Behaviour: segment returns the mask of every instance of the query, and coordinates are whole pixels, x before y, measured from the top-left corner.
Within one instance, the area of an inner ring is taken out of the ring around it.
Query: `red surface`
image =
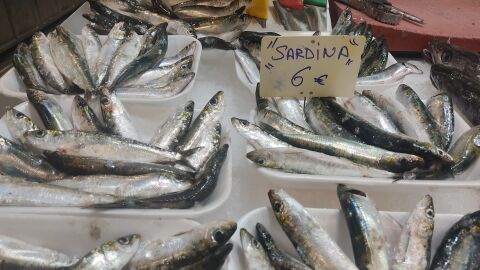
[[[394,26],[381,23],[354,9],[351,10],[356,23],[363,20],[372,25],[375,37],[384,36],[387,40],[390,51],[420,51],[427,46],[427,42],[435,38],[443,40],[450,39],[451,44],[456,44],[471,50],[480,51],[480,0],[389,0],[394,6],[413,14],[425,20],[425,25],[418,25],[402,20],[399,25]],[[332,19],[332,25],[334,25],[339,15],[346,7],[345,5],[331,0],[330,11]]]

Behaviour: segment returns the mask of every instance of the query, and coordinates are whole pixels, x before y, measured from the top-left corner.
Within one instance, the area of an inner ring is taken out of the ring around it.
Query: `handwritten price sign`
[[[361,62],[361,56],[365,43],[365,37],[361,36],[297,36],[281,37],[269,36],[262,39],[261,48],[261,64],[260,69],[261,81],[260,88],[261,96],[268,97],[312,97],[335,96],[353,96],[358,73]]]

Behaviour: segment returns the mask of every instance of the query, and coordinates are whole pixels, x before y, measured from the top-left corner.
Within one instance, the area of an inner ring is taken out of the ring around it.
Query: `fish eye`
[[[245,120],[242,119],[238,121],[243,125],[246,126],[250,125],[249,124],[249,122]]]
[[[218,230],[219,231],[215,231],[213,235],[214,240],[219,243],[223,243],[227,241],[228,239],[226,234],[222,231]]]
[[[265,164],[265,160],[263,159],[258,159],[257,162],[258,164],[263,165]]]
[[[214,97],[213,99],[211,99],[209,103],[214,106],[217,105],[217,101]]]
[[[442,61],[447,62],[449,62],[451,60],[452,56],[451,52],[447,51],[445,51],[442,55]]]
[[[277,202],[274,202],[273,206],[273,210],[276,212],[279,212],[283,210],[283,204],[281,202],[275,201]]]
[[[101,96],[100,102],[105,105],[109,104],[109,98],[105,96],[103,96],[102,98]]]
[[[255,247],[259,248],[260,247],[260,243],[255,239],[254,238],[252,242]]]
[[[86,101],[83,99],[78,99],[77,104],[81,106],[85,106],[86,105]]]
[[[435,215],[433,210],[430,208],[426,210],[426,215],[428,218],[433,219]]]
[[[476,147],[480,147],[480,135],[478,135],[473,138],[473,143]]]
[[[18,119],[22,119],[26,116],[25,115],[19,112],[17,112],[16,114],[15,112],[15,117]]]
[[[46,134],[47,133],[43,130],[38,130],[36,131],[35,131],[34,135],[37,137],[41,138],[45,136]]]
[[[118,243],[122,245],[128,245],[130,242],[129,238],[125,237],[122,237],[118,239]]]

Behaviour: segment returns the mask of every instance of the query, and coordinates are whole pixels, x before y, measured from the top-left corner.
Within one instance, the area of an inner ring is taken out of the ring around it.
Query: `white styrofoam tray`
[[[239,232],[241,228],[246,228],[251,234],[256,235],[256,231],[255,226],[257,222],[262,223],[269,231],[280,249],[285,252],[299,259],[298,255],[277,221],[271,209],[271,208],[264,207],[253,210],[242,217],[238,222],[237,231],[233,237],[234,249],[229,262],[229,270],[243,269],[247,269],[245,257],[242,250]],[[352,246],[347,226],[345,222],[344,214],[340,210],[334,209],[327,209],[309,208],[308,210],[316,219],[329,235],[350,258],[354,261]],[[380,212],[385,234],[390,243],[396,244],[401,230],[398,223],[403,225],[410,213],[402,212]],[[432,257],[445,234],[453,224],[461,218],[461,215],[453,214],[435,214],[434,234],[432,241]],[[412,210],[414,206],[416,202],[412,202]]]
[[[229,153],[222,167],[216,188],[210,196],[203,201],[195,204],[195,206],[189,209],[124,209],[100,210],[73,208],[37,207],[0,207],[0,212],[59,214],[86,215],[100,213],[106,216],[138,217],[140,216],[148,218],[167,217],[196,217],[212,211],[219,207],[226,201],[230,194],[232,185],[232,171],[231,154]],[[130,115],[130,117],[141,137],[140,140],[144,142],[149,142],[154,133],[158,128],[175,110],[175,106],[169,107],[160,107],[155,105],[145,104],[124,104]],[[42,128],[43,124],[36,111],[28,102],[24,102],[14,107],[14,108],[24,113]],[[5,116],[0,119],[0,135],[11,140],[11,137],[6,126]],[[69,118],[71,114],[70,107],[72,102],[58,99],[57,100]],[[222,143],[229,143],[229,133],[228,126],[223,123],[222,134]],[[202,104],[195,104],[201,109]],[[197,107],[196,114],[199,111]]]
[[[13,67],[0,78],[0,94],[11,97],[18,98],[22,100],[28,100],[25,91],[27,87],[24,84],[14,67]],[[197,75],[202,49],[201,43],[196,39],[192,37],[179,35],[168,35],[168,48],[165,57],[173,56],[190,43],[194,41],[196,42],[196,48],[194,52],[194,58],[192,67],[192,71]],[[180,103],[186,100],[187,94],[192,90],[196,80],[196,75],[189,84],[178,94],[171,97],[164,98],[146,97],[136,97],[132,98],[127,96],[119,96],[122,100],[130,102],[148,103],[151,102],[173,102]],[[72,95],[50,95],[53,96],[58,96],[67,100],[72,99]],[[101,41],[105,40],[105,36],[101,36]]]
[[[381,178],[359,177],[345,176],[319,175],[299,174],[284,172],[280,170],[262,167],[245,158],[251,166],[257,179],[266,179],[272,182],[279,183],[286,186],[298,187],[299,186],[322,187],[322,184],[335,184],[340,183],[347,184],[351,184],[363,186],[382,187],[389,187],[396,189],[400,186],[407,188],[416,188],[420,186],[427,187],[453,187],[462,188],[475,187],[480,189],[480,159],[475,162],[464,172],[453,179],[447,180],[400,180],[393,182],[393,180],[388,178]],[[459,114],[455,112],[454,126],[455,124],[453,139],[451,145],[465,132],[470,128],[469,126]],[[386,96],[392,97],[398,86],[390,86],[383,91]],[[255,109],[250,112],[250,121],[254,123],[256,111]],[[246,153],[254,150],[254,148],[247,144]]]
[[[198,222],[185,219],[149,219],[111,218],[101,217],[97,215],[91,215],[87,217],[63,215],[39,215],[31,214],[27,215],[8,213],[1,213],[0,235],[10,236],[32,244],[60,251],[68,255],[80,257],[84,255],[92,249],[108,241],[131,234],[139,234],[142,240],[155,239],[165,239],[178,233],[190,230],[200,225]]]

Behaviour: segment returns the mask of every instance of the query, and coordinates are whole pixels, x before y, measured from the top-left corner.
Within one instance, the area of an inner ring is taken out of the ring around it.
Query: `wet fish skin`
[[[275,97],[273,99],[277,108],[278,112],[284,117],[296,124],[308,130],[312,130],[306,120],[305,115],[303,108],[300,104],[299,100],[296,98],[285,98]]]
[[[94,79],[95,85],[99,86],[103,83],[107,74],[108,68],[116,52],[121,45],[125,40],[127,35],[123,21],[114,25],[109,32],[107,38],[103,44],[97,58],[95,66],[95,73],[96,75]]]
[[[136,254],[128,265],[129,269],[135,270],[146,269],[161,269],[166,266],[175,269],[189,265],[203,258],[227,242],[236,230],[237,223],[230,221],[221,220],[201,225],[191,230],[177,234],[166,239],[156,239],[149,241],[143,241],[140,246]]]
[[[233,249],[233,243],[227,243],[211,253],[199,261],[188,266],[180,268],[179,270],[202,270],[221,269],[227,259],[228,255],[230,254]]]
[[[182,162],[184,156],[180,153],[161,149],[133,140],[100,133],[90,133],[75,131],[58,131],[39,130],[25,133],[26,144],[36,149],[43,151],[59,151],[65,154],[87,157],[93,157],[121,161],[161,163],[169,163]]]
[[[46,128],[50,130],[70,130],[74,128],[70,120],[66,116],[61,107],[55,100],[48,96],[43,92],[39,90],[31,89],[26,90],[29,102],[33,105],[43,122]]]
[[[47,184],[27,181],[21,178],[16,178],[3,175],[0,178],[0,205],[5,206],[47,207],[86,207],[98,204],[112,203],[118,200],[115,196],[94,194],[93,194]]]
[[[373,201],[371,201],[367,194],[360,190],[355,189],[339,184],[337,187],[337,194],[342,210],[344,214],[349,231],[354,253],[355,263],[359,269],[389,269],[390,262],[388,253],[389,245],[381,223],[380,216]]]
[[[208,36],[200,38],[199,39],[200,43],[201,42],[203,50],[204,49],[211,49],[230,50],[235,50],[236,48],[235,46],[228,42],[220,38],[212,36]]]
[[[248,52],[245,51],[241,49],[235,49],[234,52],[236,61],[239,63],[246,76],[248,80],[251,84],[255,84],[259,83],[260,79],[260,72],[258,67],[255,61]]]
[[[113,241],[109,241],[94,249],[84,256],[76,265],[71,268],[73,270],[85,270],[89,269],[104,270],[121,270],[135,254],[140,244],[140,235],[132,234],[117,239]]]
[[[266,110],[272,111],[278,114],[278,112],[276,108],[275,109],[275,105],[271,99],[272,98],[261,97],[260,92],[260,83],[257,83],[256,85],[255,96],[256,101],[257,111],[261,111],[264,109],[268,109]]]
[[[432,116],[438,127],[442,137],[443,141],[444,149],[448,149],[452,141],[454,130],[454,117],[453,102],[449,95],[445,93],[441,93],[434,96],[429,99],[426,105],[428,110]]]
[[[200,170],[205,163],[209,158],[212,155],[217,151],[220,146],[221,140],[221,134],[222,128],[221,123],[217,121],[214,125],[210,128],[203,129],[203,134],[198,138],[199,140],[195,143],[193,147],[200,149],[188,157],[187,158],[188,162],[196,171]]]
[[[88,65],[89,71],[93,81],[96,75],[96,63],[101,50],[102,44],[98,36],[94,30],[89,26],[87,25],[82,28],[81,37],[82,44],[85,54],[86,61]]]
[[[187,1],[183,1],[179,3],[172,6],[172,9],[175,10],[182,7],[199,6],[224,7],[227,6],[233,1],[231,0],[213,0],[215,1],[207,0],[189,0]]]
[[[448,153],[432,144],[427,142],[423,142],[416,140],[404,135],[392,134],[376,127],[352,114],[336,103],[331,102],[333,110],[337,116],[336,117],[343,120],[343,126],[358,135],[365,142],[371,145],[377,146],[391,151],[416,155],[428,160],[437,160],[442,162],[447,165],[452,164],[453,160],[451,156]]]
[[[327,155],[322,153],[294,147],[286,148],[272,148],[260,149],[252,151],[246,154],[248,159],[263,167],[282,170],[286,172],[293,173],[317,175],[331,175],[342,176],[365,177],[390,178],[396,178],[400,177],[398,174],[372,168],[349,161],[345,159]]]
[[[367,52],[365,56],[362,60],[362,63],[360,68],[359,77],[368,76],[379,72],[385,69],[388,58],[389,53],[387,45],[386,40],[382,38],[372,41],[372,44],[369,49],[372,52]],[[376,40],[376,47],[374,43]]]
[[[102,88],[100,91],[100,102],[102,114],[105,123],[105,127],[108,132],[112,134],[121,136],[122,137],[135,140],[139,140],[139,135],[130,118],[128,111],[124,107],[121,101],[115,93],[110,93],[110,90],[106,88]]]
[[[6,113],[6,126],[12,137],[14,139],[21,143],[25,142],[24,136],[23,136],[25,132],[34,131],[39,130],[35,123],[27,116],[21,112],[13,108],[7,108]]]
[[[150,141],[150,145],[163,149],[174,150],[185,135],[189,127],[192,120],[194,109],[194,101],[189,101],[184,104],[176,109],[176,110],[159,128]]]
[[[239,134],[246,139],[248,143],[256,149],[266,148],[287,147],[290,145],[282,141],[264,131],[259,127],[245,120],[233,117],[232,116],[231,122]]]
[[[293,146],[323,153],[334,156],[348,159],[356,163],[370,167],[393,172],[405,172],[424,165],[423,159],[417,156],[393,152],[377,147],[368,145],[345,139],[319,135],[306,134],[288,134],[280,132],[269,126],[264,126],[266,132]]]
[[[244,227],[240,231],[240,236],[243,252],[247,261],[248,269],[253,270],[263,270],[261,269],[270,270],[274,270],[274,268],[270,262],[270,260],[263,247],[261,243],[256,240],[254,236],[249,233]]]
[[[359,269],[350,260],[304,207],[292,197],[282,190],[269,190],[268,194],[273,211],[277,220],[288,237],[305,263],[315,269]]]
[[[192,59],[192,65],[193,63],[193,59],[195,55],[195,52],[197,48],[197,43],[194,41],[192,42],[186,46],[175,55],[171,57],[166,57],[162,60],[158,66],[159,67],[163,68],[163,67],[176,64],[183,60],[188,59],[191,55]]]
[[[13,56],[13,64],[25,85],[30,88],[35,88],[40,89],[44,91],[48,91],[46,85],[37,69],[35,67],[31,53],[28,45],[24,43],[20,43],[17,47]]]
[[[480,75],[480,55],[475,52],[466,50],[458,46],[441,41],[437,40],[433,40],[429,42],[430,51],[428,52],[432,59],[433,64],[440,64],[459,69],[459,70],[477,77]]]
[[[357,141],[360,141],[357,136],[346,129],[341,124],[336,121],[342,118],[335,118],[331,108],[333,103],[338,104],[331,98],[311,98],[307,103],[305,107],[305,111],[306,119],[311,128],[318,134],[344,138]]]
[[[79,258],[71,257],[58,251],[34,245],[5,235],[0,235],[0,245],[2,249],[2,253],[0,257],[2,263],[6,263],[18,267],[23,267],[28,269],[32,268],[37,269],[54,269],[70,267],[78,261]]]
[[[174,12],[182,19],[189,19],[212,18],[226,16],[230,15],[240,8],[249,4],[251,0],[233,0],[226,6],[221,7],[209,6],[195,5],[197,6],[185,6],[174,8]]]
[[[332,35],[343,35],[349,33],[353,25],[353,21],[351,10],[350,8],[347,8],[340,14],[339,18],[336,23],[332,30]]]
[[[342,103],[346,108],[346,109],[367,121],[372,124],[389,132],[398,134],[402,133],[400,131],[388,114],[380,108],[371,100],[363,95],[359,94],[349,98]]]
[[[191,23],[197,32],[202,33],[208,35],[216,35],[232,31],[238,29],[244,30],[252,19],[253,18],[243,13],[243,8],[241,8],[234,13],[234,14],[227,16],[216,18],[207,19]]]
[[[97,117],[95,113],[92,108],[91,109],[86,100],[80,96],[75,96],[73,100],[71,109],[74,129],[79,131],[94,132],[104,132],[104,128],[103,125]]]
[[[255,121],[262,129],[262,124],[267,124],[285,133],[313,134],[313,132],[302,127],[297,125],[289,120],[283,117],[279,114],[275,112],[268,109],[264,109],[259,111],[258,111],[255,117]]]
[[[32,152],[21,145],[8,140],[0,136],[0,157],[2,161],[0,164],[0,172],[5,175],[9,175],[15,177],[22,177],[28,179],[29,181],[46,182],[58,179],[65,177],[65,174],[57,170],[51,165],[41,156]]]
[[[445,235],[441,243],[437,249],[429,269],[436,270],[454,270],[452,269],[471,270],[476,269],[480,263],[480,257],[478,256],[480,247],[478,235],[480,228],[480,210],[466,215],[456,222]]]
[[[48,92],[57,94],[64,93],[68,93],[70,86],[65,80],[60,72],[56,66],[50,51],[50,44],[48,38],[41,32],[37,32],[32,36],[31,51],[34,63],[39,73],[48,85],[54,89]]]
[[[412,74],[423,74],[423,71],[419,69],[414,65],[405,61],[404,63],[396,63],[377,73],[367,76],[359,77],[357,80],[357,86],[378,85],[382,85],[389,84],[393,83],[402,79],[406,76]]]
[[[432,197],[429,195],[425,195],[415,206],[401,232],[398,245],[395,252],[393,269],[414,269],[423,270],[428,269],[431,256],[430,255],[431,242],[434,229],[434,218],[435,214]]]
[[[100,158],[76,156],[74,155],[68,155],[58,152],[44,151],[43,153],[49,162],[59,169],[72,175],[117,175],[132,176],[155,173],[170,173],[185,178],[193,177],[193,174],[175,168],[171,166],[160,164],[109,160]]]
[[[469,168],[477,159],[480,153],[480,126],[475,126],[461,135],[453,145],[449,151],[449,153],[453,158],[455,164],[451,167],[453,174],[459,174],[463,172]]]
[[[421,135],[417,138],[422,141],[428,141],[439,147],[445,149],[446,147],[443,142],[443,139],[440,133],[439,128],[436,123],[433,117],[427,109],[425,105],[414,90],[410,87],[404,84],[398,86],[396,93],[396,97],[405,107],[413,117],[414,121],[418,124],[418,127],[423,131],[416,134],[426,133],[425,135]]]
[[[450,68],[445,66],[434,64],[431,68],[430,78],[433,84],[438,90],[447,92],[453,100],[454,104],[468,120],[472,125],[480,125],[480,114],[478,109],[480,105],[480,93],[478,89],[480,89],[480,81],[475,77],[469,75],[454,68]]]

